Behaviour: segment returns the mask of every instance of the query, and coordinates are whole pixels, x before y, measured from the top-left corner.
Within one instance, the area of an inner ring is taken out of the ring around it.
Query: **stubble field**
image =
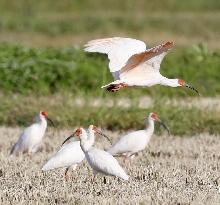
[[[74,178],[67,182],[64,179],[64,169],[61,169],[44,173],[41,170],[42,165],[56,152],[64,139],[73,131],[71,130],[58,130],[48,129],[43,144],[42,150],[33,156],[21,156],[17,157],[9,156],[10,147],[15,141],[22,128],[13,128],[1,127],[0,161],[1,165],[0,172],[0,177],[1,189],[0,194],[1,204],[220,204],[219,188],[217,177],[220,176],[219,160],[220,156],[219,151],[220,148],[219,137],[206,134],[182,137],[162,135],[158,136],[154,135],[148,148],[137,156],[130,162],[124,162],[122,158],[118,158],[120,163],[130,176],[130,180],[126,182],[113,177],[105,177],[98,175],[94,183],[91,182],[92,176],[92,171],[85,161],[73,173]],[[107,148],[110,144],[98,136],[96,146],[102,148]],[[113,141],[123,133],[106,131],[105,132]]]

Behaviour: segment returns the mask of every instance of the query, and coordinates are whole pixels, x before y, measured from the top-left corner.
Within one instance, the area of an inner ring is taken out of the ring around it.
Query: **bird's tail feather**
[[[53,158],[51,159],[42,167],[42,171],[48,171],[52,169],[55,169],[56,167],[54,163],[54,162]]]
[[[15,143],[12,147],[10,153],[10,155],[14,155],[15,154],[16,156],[17,152],[17,143]]]
[[[120,177],[125,180],[128,180],[129,178],[129,176],[124,172]]]

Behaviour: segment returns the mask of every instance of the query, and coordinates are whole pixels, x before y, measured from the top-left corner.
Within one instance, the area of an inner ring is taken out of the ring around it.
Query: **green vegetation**
[[[19,46],[14,46],[6,44],[0,44],[0,80],[0,90],[6,94],[15,93],[26,94],[52,94],[58,92],[70,92],[76,95],[83,94],[88,94],[92,96],[96,95],[121,96],[129,96],[133,97],[148,94],[152,96],[195,96],[195,93],[188,90],[179,88],[173,89],[167,87],[157,86],[150,89],[145,88],[141,89],[126,89],[118,93],[113,94],[105,92],[99,87],[104,84],[110,82],[112,78],[108,70],[108,60],[105,55],[87,54],[80,49],[70,48],[56,49],[52,48],[44,49],[36,49]],[[216,96],[220,91],[220,78],[219,73],[220,55],[220,51],[209,52],[206,47],[200,45],[185,49],[175,49],[175,52],[170,52],[165,58],[161,70],[164,75],[173,78],[181,78],[186,80],[190,83],[197,87],[203,96]]]
[[[89,11],[104,11],[102,10],[110,11],[114,10],[119,11],[123,10],[129,12],[132,10],[137,12],[138,11],[143,11],[147,12],[152,11],[215,11],[220,9],[220,2],[217,0],[212,0],[208,1],[204,0],[186,0],[182,2],[178,0],[167,0],[166,2],[162,2],[159,0],[154,1],[146,0],[140,0],[136,2],[131,0],[124,0],[120,1],[114,0],[106,0],[104,4],[102,0],[78,0],[74,1],[64,0],[60,1],[46,0],[48,1],[40,0],[34,2],[30,0],[21,0],[18,2],[15,0],[10,1],[2,0],[0,3],[0,11],[4,13],[9,12],[13,13],[18,12],[21,14],[29,14],[41,12],[64,12],[68,13],[72,12]]]
[[[197,95],[189,90],[180,88],[168,88],[160,86],[156,86],[149,89],[145,88],[141,89],[125,89],[117,93],[112,94],[100,89],[101,85],[111,81],[111,76],[108,71],[108,62],[107,57],[103,55],[89,54],[84,53],[81,49],[72,48],[54,49],[56,48],[38,49],[29,48],[22,46],[14,46],[6,44],[0,44],[0,79],[5,79],[0,81],[0,87],[2,95],[0,99],[1,103],[0,114],[0,124],[5,125],[28,125],[31,121],[34,115],[41,110],[46,109],[55,120],[58,128],[67,127],[73,127],[81,125],[86,126],[93,123],[112,130],[118,130],[137,129],[144,128],[144,124],[143,120],[149,112],[154,111],[158,113],[168,124],[171,130],[172,134],[179,135],[194,134],[203,132],[220,133],[219,123],[220,123],[219,112],[214,111],[202,110],[198,108],[188,108],[168,106],[164,106],[163,102],[170,96],[183,98]],[[220,61],[220,51],[209,52],[205,46],[199,45],[186,49],[177,49],[173,52],[167,55],[162,65],[162,73],[167,76],[172,77],[180,77],[195,85],[200,91],[203,96],[217,96],[220,90],[218,70]],[[132,101],[131,107],[126,108],[122,107],[114,106],[110,108],[105,106],[110,99],[116,102],[119,98],[129,97]],[[149,109],[142,109],[137,106],[139,98],[147,95],[153,96],[154,102]],[[96,97],[105,102],[97,107],[94,107],[87,103],[80,102],[82,98],[86,102],[93,101]],[[80,106],[75,105],[78,98]],[[40,97],[46,95],[49,97]]]
[[[14,18],[14,16],[6,16],[0,20],[0,31],[29,33],[34,32],[51,36],[68,35],[66,34],[77,36],[88,33],[106,35],[114,32],[119,33],[129,33],[126,35],[133,35],[142,37],[142,35],[140,34],[158,32],[175,31],[175,35],[183,35],[190,38],[195,38],[199,35],[204,38],[213,38],[213,35],[217,37],[220,31],[220,28],[217,26],[220,18],[220,14],[215,14],[207,13],[202,15],[196,14],[191,14],[187,13],[183,14],[173,13],[175,14],[166,13],[162,15],[158,13],[141,15],[131,14],[122,14],[117,12],[106,16],[102,12],[95,15],[94,14],[86,13],[78,15],[72,15],[62,14],[58,15],[54,14],[50,16],[44,14],[39,16],[32,16],[30,22],[30,18],[24,17]],[[206,26],[204,27],[204,22]]]
[[[166,97],[184,98],[190,96],[198,96],[189,90],[180,88],[172,88],[160,86],[156,86],[149,89],[145,88],[133,89],[125,89],[117,93],[111,94],[99,88],[104,84],[112,80],[111,74],[108,71],[108,61],[106,55],[88,54],[82,51],[82,49],[72,47],[59,49],[53,48],[31,48],[3,43],[0,46],[0,80],[0,88],[2,95],[0,98],[1,103],[0,112],[0,124],[11,126],[21,125],[27,126],[32,120],[33,116],[41,110],[47,110],[56,123],[58,128],[82,126],[87,126],[92,123],[111,130],[120,130],[139,129],[144,128],[144,119],[149,112],[154,111],[158,113],[167,123],[172,133],[176,135],[190,135],[203,132],[216,133],[220,133],[220,113],[214,110],[210,111],[197,108],[186,108],[175,106],[165,106],[163,102],[166,101]],[[176,49],[168,54],[162,64],[162,73],[167,76],[172,78],[177,77],[185,79],[197,87],[203,96],[218,96],[220,89],[219,83],[220,79],[218,72],[220,61],[220,50],[209,52],[206,47],[201,45],[197,45],[190,48],[182,49]],[[132,104],[129,108],[117,106],[106,107],[107,102],[110,100],[116,101],[125,97],[132,99]],[[140,97],[151,95],[155,101],[149,109],[143,109],[139,108],[137,103]],[[97,98],[105,102],[100,105],[95,107],[88,103],[81,103],[81,98],[86,102],[92,101]],[[75,105],[78,98],[79,100],[79,105]],[[158,134],[162,131],[157,129]]]
[[[143,129],[145,126],[145,120],[149,113],[153,111],[158,113],[159,117],[165,122],[170,129],[172,135],[188,135],[197,134],[205,132],[212,134],[220,134],[220,111],[214,109],[204,109],[197,107],[188,108],[176,105],[172,105],[166,106],[166,98],[156,99],[149,108],[143,109],[138,106],[138,102],[134,99],[131,105],[127,107],[118,106],[115,100],[110,108],[108,105],[110,98],[106,98],[102,99],[102,104],[98,106],[94,106],[89,102],[94,101],[94,98],[84,96],[82,98],[67,94],[63,96],[62,94],[44,97],[37,97],[27,96],[25,97],[20,95],[6,96],[1,96],[0,99],[1,103],[0,112],[0,125],[17,126],[27,126],[31,123],[34,116],[41,110],[47,110],[50,116],[54,121],[58,129],[66,127],[73,128],[80,126],[87,126],[90,124],[95,124],[106,129],[123,131],[131,129]],[[156,129],[156,133],[161,134],[161,132],[166,132],[162,129]]]
[[[16,42],[20,40],[24,43],[28,43],[32,45],[48,45],[53,46],[73,43],[76,44],[82,44],[88,39],[97,37],[121,35],[124,36],[131,36],[145,40],[147,43],[158,42],[163,39],[172,39],[180,45],[188,45],[194,42],[205,42],[216,49],[217,38],[219,38],[220,29],[219,24],[220,16],[219,12],[220,8],[220,4],[218,0],[213,0],[209,1],[203,0],[188,0],[181,2],[177,0],[159,1],[141,0],[137,1],[125,0],[120,1],[114,0],[106,0],[104,4],[102,0],[65,1],[40,0],[35,2],[28,0],[22,0],[18,2],[14,0],[10,1],[2,0],[0,4],[1,17],[0,22],[1,41],[8,41]],[[51,41],[50,37],[56,39]]]
[[[35,2],[30,0],[12,1],[1,0],[0,5],[1,18],[0,23],[0,91],[1,95],[0,118],[0,124],[13,125],[27,125],[38,111],[44,109],[48,110],[57,123],[58,127],[67,126],[87,125],[93,123],[115,130],[144,128],[143,119],[147,113],[153,110],[157,112],[168,122],[173,134],[183,135],[206,131],[212,133],[220,133],[218,126],[220,120],[217,111],[212,110],[211,114],[198,108],[164,106],[162,101],[168,97],[180,99],[197,96],[196,94],[187,89],[156,86],[149,89],[126,89],[114,94],[106,92],[99,87],[109,82],[113,79],[108,70],[108,58],[104,55],[83,53],[82,48],[73,46],[83,44],[90,39],[114,36],[125,36],[143,39],[149,47],[163,41],[173,40],[176,46],[163,60],[161,72],[166,76],[172,78],[181,78],[198,88],[202,97],[215,97],[219,95],[220,89],[220,80],[219,71],[220,59],[219,40],[220,0],[190,0],[182,1],[176,0],[158,1],[141,0],[137,1],[125,0],[121,1],[115,0],[106,0],[104,4],[102,0],[61,1],[41,0]],[[132,106],[128,108],[115,106],[111,108],[106,107],[105,104],[95,107],[85,103],[84,106],[75,106],[75,102],[78,98],[88,102],[97,98],[107,102],[111,100],[115,101],[126,98],[131,98]],[[150,96],[157,103],[146,109],[142,109],[137,106],[138,100],[144,96]]]

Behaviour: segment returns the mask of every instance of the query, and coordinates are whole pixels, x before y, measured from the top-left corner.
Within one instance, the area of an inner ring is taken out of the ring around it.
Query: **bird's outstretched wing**
[[[167,42],[162,44],[161,44],[147,50],[143,52],[136,54],[132,55],[128,60],[125,66],[120,70],[120,74],[124,75],[123,74],[130,71],[135,68],[142,63],[148,64],[147,65],[147,67],[151,67],[158,70],[160,69],[160,65],[162,61],[168,50],[170,50],[173,46],[173,42]]]
[[[88,52],[97,52],[107,54],[110,61],[109,64],[110,73],[111,71],[115,79],[117,78],[114,74],[115,72],[120,71],[121,68],[124,67],[129,58],[133,55],[139,53],[144,52],[146,49],[146,44],[143,42],[139,40],[129,38],[113,37],[114,38],[109,38],[93,40],[88,42],[85,46],[84,50]]]

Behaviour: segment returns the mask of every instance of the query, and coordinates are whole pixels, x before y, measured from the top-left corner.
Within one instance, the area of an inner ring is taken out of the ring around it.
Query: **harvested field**
[[[113,177],[103,177],[98,175],[96,181],[92,184],[92,172],[85,161],[73,174],[74,179],[66,183],[63,176],[64,172],[63,169],[42,173],[41,168],[42,166],[58,148],[62,142],[73,130],[48,130],[43,145],[42,150],[32,157],[26,156],[15,157],[9,156],[10,147],[15,141],[22,128],[12,128],[0,127],[1,136],[0,145],[0,161],[1,165],[0,172],[0,181],[1,185],[0,198],[1,204],[106,204],[206,204],[220,204],[220,187],[215,179],[220,175],[219,161],[220,157],[220,149],[219,136],[214,136],[206,134],[202,134],[197,136],[187,136],[183,137],[173,136],[153,136],[152,140],[148,149],[134,158],[130,163],[126,162],[124,163],[122,158],[118,158],[121,164],[130,176],[129,182],[125,182]],[[109,146],[107,142],[98,136],[96,146],[106,148]],[[114,140],[122,133],[106,131],[106,134]]]

